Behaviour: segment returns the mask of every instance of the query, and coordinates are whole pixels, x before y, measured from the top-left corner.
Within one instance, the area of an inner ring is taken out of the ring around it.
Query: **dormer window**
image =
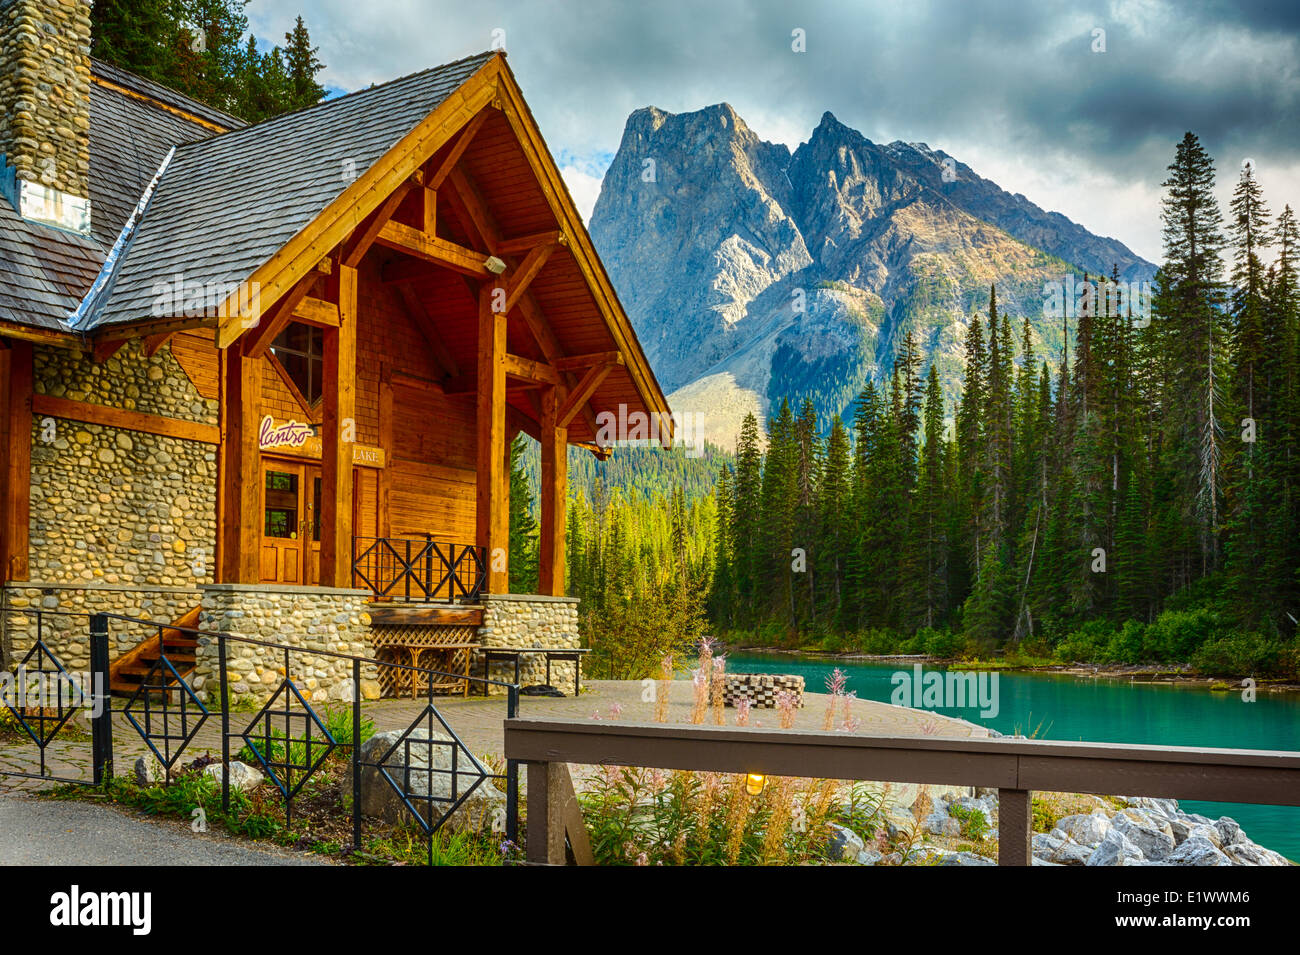
[[[271,354],[284,370],[308,405],[312,405],[321,398],[323,391],[323,332],[318,327],[291,322],[274,341],[270,349]]]

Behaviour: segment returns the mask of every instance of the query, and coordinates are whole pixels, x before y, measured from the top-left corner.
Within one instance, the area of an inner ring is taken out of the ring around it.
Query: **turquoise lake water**
[[[1201,746],[1300,751],[1300,694],[1259,694],[1255,703],[1242,702],[1241,692],[1211,692],[1205,688],[1164,684],[1136,684],[1125,681],[1040,673],[1000,672],[999,677],[999,713],[994,717],[982,719],[978,709],[935,708],[936,712],[968,720],[1006,734],[1020,732],[1051,740]],[[912,669],[905,663],[866,663],[805,656],[733,653],[726,658],[729,672],[791,673],[804,676],[808,692],[825,692],[824,681],[836,665],[848,674],[847,691],[856,691],[858,698],[890,702],[896,684],[890,679],[895,672]],[[1181,807],[1215,818],[1226,814],[1237,820],[1253,841],[1300,861],[1300,808],[1180,801]]]

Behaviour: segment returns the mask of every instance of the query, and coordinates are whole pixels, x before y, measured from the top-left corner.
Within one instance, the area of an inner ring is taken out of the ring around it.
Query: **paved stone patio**
[[[579,698],[521,697],[521,717],[577,720],[596,719],[632,722],[653,722],[655,704],[641,701],[642,687],[640,681],[593,681],[585,683]],[[869,700],[854,700],[850,706],[857,734],[874,735],[987,736],[987,729],[958,720]],[[506,698],[435,697],[435,706],[475,755],[502,755]],[[7,775],[17,772],[35,773],[39,770],[37,748],[31,742],[5,741],[0,742],[0,793],[34,790],[52,785],[49,781]],[[88,725],[79,714],[75,719],[82,731],[76,741],[57,741],[47,748],[47,774],[89,781],[91,746]],[[364,702],[363,713],[372,720],[377,732],[406,729],[422,712],[427,700],[405,700]],[[147,753],[147,746],[120,712],[114,718],[115,772],[129,772],[136,758]],[[219,716],[210,716],[181,756],[182,761],[221,751]],[[824,694],[804,693],[805,706],[796,712],[795,729],[821,730],[828,697]],[[687,681],[674,681],[669,693],[668,722],[688,724],[692,705],[692,687]],[[749,725],[778,729],[780,720],[774,709],[752,709]],[[244,729],[256,714],[251,710],[231,713],[232,733]],[[735,722],[735,709],[723,710],[728,724]],[[232,754],[242,745],[238,740],[231,740]],[[114,699],[114,708],[120,708],[127,701]],[[836,725],[842,719],[842,706],[837,710]]]

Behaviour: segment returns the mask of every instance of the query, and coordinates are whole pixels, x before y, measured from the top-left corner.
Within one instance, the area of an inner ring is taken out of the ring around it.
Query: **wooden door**
[[[304,516],[300,536],[303,540],[306,553],[306,561],[307,585],[318,586],[320,579],[320,553],[322,530],[322,515],[321,510],[322,496],[321,470],[319,466],[309,465],[304,467],[304,479],[303,494]]]
[[[260,558],[260,578],[264,583],[303,584],[304,561],[302,531],[304,520],[303,496],[304,492],[304,467],[299,464],[277,461],[264,461],[262,486],[263,500],[263,528]]]

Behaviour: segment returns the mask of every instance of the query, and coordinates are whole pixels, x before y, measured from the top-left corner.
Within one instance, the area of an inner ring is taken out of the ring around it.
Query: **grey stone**
[[[1092,852],[1084,865],[1091,866],[1129,866],[1142,864],[1145,860],[1139,848],[1118,828],[1112,828],[1108,834]]]
[[[393,783],[404,788],[411,803],[426,820],[436,821],[449,810],[453,796],[451,737],[440,731],[418,729],[409,733],[409,764],[406,760],[407,746],[399,743],[403,736],[401,730],[378,733],[361,745],[361,812],[394,823],[415,822]],[[504,816],[506,795],[495,787],[491,779],[483,779],[444,824],[452,831],[491,831]],[[456,754],[455,798],[459,798],[481,778],[463,750]],[[398,746],[383,764],[383,771],[374,765],[386,756],[394,745]],[[432,800],[414,798],[410,796],[433,796]],[[345,787],[351,785],[350,778],[345,781]]]
[[[266,778],[260,771],[242,762],[232,761],[229,768],[230,789],[240,791],[250,791],[265,782]],[[212,778],[220,786],[222,782],[224,773],[222,764],[218,762],[205,766],[203,772]]]
[[[1091,853],[1091,848],[1081,845],[1057,828],[1048,834],[1035,834],[1031,842],[1031,848],[1034,855],[1060,865],[1085,865]]]
[[[1153,811],[1170,820],[1177,818],[1180,812],[1177,802],[1175,799],[1140,796],[1127,797],[1127,803],[1131,807]]]
[[[1265,866],[1286,866],[1290,865],[1287,859],[1279,853],[1262,847],[1248,841],[1241,841],[1227,846],[1225,852],[1236,865]]]
[[[151,754],[135,759],[133,770],[136,781],[142,785],[148,785],[165,778],[165,772],[159,760]]]
[[[881,861],[883,857],[882,853],[872,848],[864,848],[859,852],[855,858],[856,863],[860,865],[874,865]]]
[[[865,843],[856,833],[845,827],[832,823],[827,823],[831,833],[828,847],[828,851],[831,858],[836,861],[845,861],[854,860],[865,848]]]
[[[956,837],[961,836],[961,826],[959,821],[941,812],[932,812],[924,821],[923,827],[927,831],[937,835]]]
[[[1240,842],[1248,842],[1239,824],[1230,817],[1225,816],[1215,821],[1214,827],[1219,833],[1221,845],[1225,848]]]
[[[939,865],[948,866],[997,866],[996,861],[980,854],[968,851],[960,851],[958,852],[948,852],[939,857]]]
[[[1132,816],[1122,813],[1117,815],[1113,821],[1114,827],[1122,832],[1139,850],[1147,860],[1159,860],[1164,858],[1175,848],[1176,842],[1173,836],[1155,827],[1149,819],[1138,820]]]
[[[1163,860],[1170,864],[1184,866],[1225,866],[1232,865],[1232,861],[1202,833],[1198,832],[1190,836]]]
[[[1100,844],[1112,828],[1112,822],[1101,812],[1089,814],[1077,814],[1064,817],[1057,822],[1057,828],[1076,843],[1094,847]]]
[[[1175,818],[1169,821],[1170,829],[1170,833],[1174,838],[1176,845],[1180,845],[1191,833],[1194,827],[1183,820]]]

